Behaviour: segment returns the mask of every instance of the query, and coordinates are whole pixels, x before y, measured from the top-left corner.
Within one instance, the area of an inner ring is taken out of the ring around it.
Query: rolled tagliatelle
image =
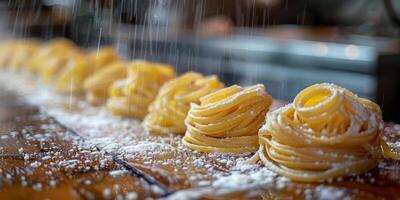
[[[296,181],[307,182],[316,182],[344,176],[356,175],[367,171],[375,167],[381,155],[380,142],[380,137],[383,127],[383,123],[379,106],[369,100],[358,97],[344,88],[331,84],[324,83],[311,86],[300,92],[296,97],[293,103],[276,110],[268,114],[266,122],[259,132],[260,149],[253,160],[261,159],[265,166],[272,171]]]
[[[272,102],[272,97],[265,92],[265,87],[261,84],[245,88],[235,85],[227,88],[221,89],[217,91],[200,98],[200,104],[192,103],[185,121],[187,130],[182,140],[184,145],[192,149],[205,152],[220,153],[238,153],[255,152],[258,148],[258,131],[265,121],[265,116]]]
[[[163,64],[139,61],[141,62],[135,62],[130,65],[127,78],[117,81],[110,87],[109,98],[107,101],[107,108],[115,115],[143,119],[148,112],[148,106],[155,98],[160,88],[165,82],[174,78],[175,74],[174,68],[172,66]]]
[[[200,98],[221,88],[223,88],[223,85],[216,76],[209,76],[205,77],[198,73],[188,72],[179,77],[163,85],[154,101],[149,108],[149,113],[146,117],[143,123],[144,127],[149,131],[158,134],[185,134],[186,128],[184,122],[190,107],[190,103],[200,103]]]
[[[6,49],[3,50],[4,54],[0,56],[0,63],[5,63],[1,65],[3,65],[9,68],[14,69],[23,69],[27,66],[27,62],[35,53],[39,46],[39,42],[38,42],[34,40],[26,39],[28,40],[22,40],[16,41],[9,43],[2,47]]]
[[[100,47],[99,49],[95,49],[91,51],[91,52],[88,56],[89,61],[92,69],[92,71],[96,71],[102,68],[115,61],[119,60],[119,56],[117,52],[114,48],[105,46],[106,47]]]
[[[8,68],[9,66],[10,61],[15,51],[14,52],[16,45],[17,41],[11,40],[5,40],[7,41],[2,41],[0,45],[0,68]]]
[[[103,47],[93,52],[88,55],[82,51],[75,51],[66,56],[67,60],[61,63],[60,62],[60,66],[53,76],[52,80],[54,79],[57,91],[64,93],[78,93],[83,91],[83,85],[85,80],[92,74],[101,69],[110,62],[114,60],[115,56],[115,52],[108,47]]]
[[[83,91],[83,84],[85,80],[91,72],[90,63],[88,63],[86,56],[79,53],[71,55],[64,65],[54,77],[55,88],[59,92],[69,94],[75,94]]]
[[[48,67],[48,69],[50,76],[55,74],[55,73],[63,64],[67,60],[70,53],[76,51],[77,49],[76,45],[72,41],[65,39],[55,39],[40,45],[35,53],[27,62],[27,69],[32,72],[37,72],[42,73],[42,76],[46,76],[44,74],[45,72],[40,71],[46,71]],[[47,77],[44,78],[47,79]]]
[[[100,69],[86,79],[83,86],[86,94],[86,100],[93,105],[100,105],[106,102],[108,96],[108,92],[109,88],[114,82],[127,76],[128,67],[128,63],[124,61],[120,60],[119,61],[115,61]]]

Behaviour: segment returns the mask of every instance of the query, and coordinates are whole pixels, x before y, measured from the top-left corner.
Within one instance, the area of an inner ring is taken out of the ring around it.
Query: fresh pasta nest
[[[185,121],[187,128],[186,133],[182,140],[184,145],[192,149],[206,152],[229,153],[238,153],[255,152],[258,148],[258,138],[257,134],[265,119],[265,115],[269,108],[272,102],[272,97],[266,93],[263,85],[259,84],[254,86],[245,88],[236,85],[226,88],[217,91],[200,98],[200,104],[192,103]]]
[[[51,68],[50,71],[54,68],[54,72],[63,62],[67,62],[66,61],[71,52],[77,51],[77,48],[74,43],[69,40],[63,39],[55,39],[40,46],[32,57],[28,60],[27,65],[27,69],[32,72],[38,72],[43,76],[46,70],[49,66]],[[47,77],[44,78],[47,79]]]
[[[16,41],[10,40],[6,41],[5,41],[1,43],[0,44],[0,68],[4,68],[9,67],[10,59],[13,55],[14,54],[16,45],[15,46]]]
[[[102,68],[115,61],[119,60],[119,56],[115,49],[111,47],[101,47],[101,48],[93,50],[92,51],[88,56],[89,61],[91,64],[92,71],[96,71]]]
[[[92,75],[87,78],[84,83],[84,89],[86,93],[86,100],[93,105],[100,105],[106,102],[108,95],[108,89],[114,82],[127,76],[128,67],[126,62],[122,61],[115,61],[103,68],[98,70]]]
[[[55,80],[55,85],[58,92],[65,93],[77,93],[82,91],[85,80],[89,77],[89,75],[98,71],[102,69],[110,63],[117,59],[117,55],[115,51],[108,47],[103,47],[96,51],[93,52],[88,55],[78,49],[65,54],[59,54],[59,55],[50,57],[46,67],[42,67],[41,71],[42,77],[44,81],[51,81]]]
[[[265,125],[259,131],[260,148],[257,155],[268,169],[296,181],[309,182],[321,181],[343,176],[356,175],[374,168],[381,156],[380,143],[380,134],[383,128],[380,109],[378,105],[366,99],[360,98],[349,91],[336,85],[323,83],[311,86],[300,92],[296,97],[293,103],[276,110],[268,115]]]
[[[190,107],[190,103],[199,103],[200,98],[223,87],[223,85],[216,76],[211,76],[205,77],[198,73],[188,72],[179,77],[163,85],[154,101],[149,108],[149,113],[146,117],[143,123],[144,126],[148,131],[159,134],[184,134],[186,130],[184,120]]]
[[[26,63],[35,53],[38,48],[39,44],[37,41],[33,40],[26,40],[22,41],[8,41],[0,45],[0,67],[7,67],[13,69],[21,69],[25,67]]]
[[[175,77],[175,72],[172,66],[162,64],[138,61],[133,63],[129,68],[128,77],[124,79],[115,82],[110,88],[109,93],[110,97],[107,102],[107,108],[115,115],[143,119],[148,112],[148,106],[155,98],[161,86],[167,81]]]
[[[75,94],[81,92],[83,88],[83,84],[85,80],[91,72],[90,66],[85,56],[80,54],[75,54],[68,59],[63,67],[59,71],[55,76],[54,80],[57,91],[62,93],[71,94]]]

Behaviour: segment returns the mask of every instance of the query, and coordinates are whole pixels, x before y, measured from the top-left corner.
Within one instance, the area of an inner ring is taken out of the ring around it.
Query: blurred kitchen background
[[[83,47],[96,48],[100,45],[113,45],[123,57],[134,59],[144,59],[173,64],[181,72],[192,70],[208,74],[217,74],[227,85],[234,84],[247,85],[257,83],[264,83],[275,98],[290,101],[302,88],[318,82],[332,82],[348,88],[361,96],[374,100],[382,105],[385,120],[400,122],[400,30],[400,1],[396,0],[232,0],[12,0],[8,1],[0,0],[0,38],[15,37],[33,37],[45,40],[57,37],[65,37],[70,38]]]

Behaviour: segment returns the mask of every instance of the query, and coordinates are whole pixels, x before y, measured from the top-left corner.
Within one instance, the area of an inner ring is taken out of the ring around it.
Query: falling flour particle
[[[156,185],[152,185],[151,188],[152,191],[156,194],[161,194],[163,192],[161,188],[160,187]]]
[[[34,162],[29,165],[34,168],[36,168],[42,165],[43,164],[37,161]]]
[[[85,185],[89,185],[93,183],[92,182],[91,180],[85,180],[84,183]]]
[[[42,190],[42,184],[40,183],[36,183],[38,184],[35,184],[31,187],[35,190],[38,191]]]
[[[57,183],[57,181],[55,180],[51,180],[50,179],[49,184],[51,187],[55,187]]]
[[[342,199],[345,197],[345,191],[334,187],[328,186],[318,186],[315,190],[315,195],[317,199],[325,200],[329,200]]]
[[[107,188],[105,189],[104,189],[102,193],[104,198],[109,198],[111,195],[111,190]]]
[[[27,181],[23,180],[22,182],[21,180],[21,185],[22,187],[26,187],[28,185]]]
[[[205,186],[210,185],[210,181],[200,181],[199,183],[198,181],[198,186]]]
[[[126,194],[126,199],[129,200],[137,200],[138,198],[138,194],[135,192],[130,192]]]
[[[3,140],[8,139],[10,137],[7,135],[2,135],[1,137],[0,135],[0,139]]]
[[[115,171],[110,171],[109,174],[110,176],[114,177],[123,175],[128,173],[130,171],[124,170],[113,170]]]

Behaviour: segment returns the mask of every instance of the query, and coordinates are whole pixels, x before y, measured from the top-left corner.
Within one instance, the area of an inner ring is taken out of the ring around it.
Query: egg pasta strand
[[[251,87],[245,88],[236,85],[219,90],[204,97],[200,98],[200,104],[192,103],[185,121],[187,129],[186,133],[182,140],[183,144],[189,148],[200,151],[218,153],[238,153],[255,152],[258,148],[258,141],[257,132],[262,125],[265,119],[265,115],[272,102],[271,96],[266,94],[264,86],[260,84]]]

